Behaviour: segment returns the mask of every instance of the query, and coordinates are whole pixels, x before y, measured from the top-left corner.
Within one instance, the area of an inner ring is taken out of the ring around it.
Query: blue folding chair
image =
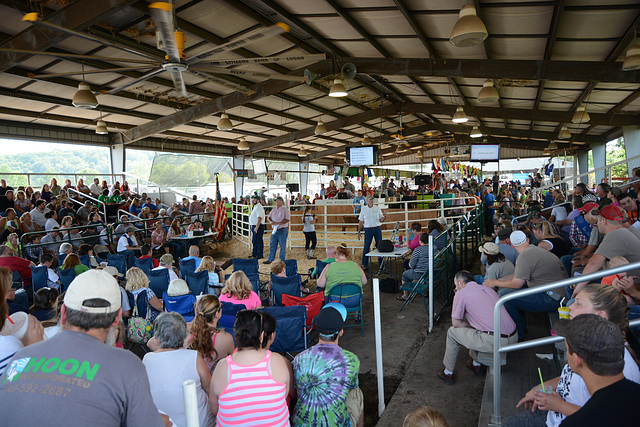
[[[262,289],[261,286],[262,285],[260,281],[259,274],[246,274],[247,278],[248,278],[252,285],[252,290],[257,293],[256,294],[260,295],[261,290],[265,292],[265,289]],[[224,278],[226,282],[232,274],[225,274]]]
[[[314,269],[310,269],[310,276],[315,279],[319,278],[321,274],[325,267],[330,264],[316,259],[315,275],[312,274],[313,270]]]
[[[190,259],[186,260],[181,259],[179,262],[179,269],[181,277],[186,280],[186,273],[187,271],[192,273],[196,271],[195,261],[194,259]]]
[[[165,268],[156,270],[152,270],[147,273],[147,277],[149,278],[149,286],[152,290],[156,296],[162,296],[167,290],[170,282],[169,277],[169,270]]]
[[[68,268],[63,270],[59,270],[58,273],[62,286],[61,292],[65,291],[69,286],[74,279],[75,279],[76,275],[75,269],[72,267],[73,268]]]
[[[162,293],[162,298],[164,303],[165,311],[170,312],[176,312],[184,318],[186,322],[192,321],[195,316],[194,310],[194,306],[196,302],[196,297],[190,294],[172,297],[168,296],[166,293]]]
[[[86,266],[90,269],[93,268],[91,264],[91,259],[89,255],[80,255],[79,257],[81,264],[85,265]]]
[[[122,254],[108,254],[107,259],[108,266],[112,266],[116,268],[120,274],[126,275],[127,269],[127,260],[126,255]]]
[[[361,286],[353,283],[337,284],[329,290],[329,294],[326,298],[326,302],[337,302],[343,304],[347,310],[347,319],[352,318],[354,319],[356,323],[352,325],[345,324],[344,327],[361,326],[361,335],[364,335],[362,302],[363,300],[363,290]]]
[[[301,278],[298,274],[291,277],[281,277],[271,274],[271,295],[272,305],[279,307],[283,307],[282,300],[282,295],[285,294],[298,297],[302,296],[301,284],[302,284]]]
[[[289,260],[285,260],[286,272],[287,277],[291,277],[297,275],[298,273],[298,268],[297,261],[296,259],[293,259]]]
[[[208,275],[208,271],[192,272],[185,270],[184,280],[186,281],[188,285],[192,295],[204,295],[208,294],[208,283],[209,279]]]
[[[142,259],[136,258],[134,262],[135,267],[139,268],[146,274],[154,268],[153,259],[151,258],[144,258]]]
[[[269,350],[274,352],[291,354],[291,353],[303,351],[307,348],[306,319],[307,311],[305,306],[292,306],[290,307],[271,307],[263,308],[259,310],[270,314],[276,319],[276,337]]]
[[[235,343],[234,327],[236,316],[238,312],[242,310],[246,310],[246,305],[242,304],[235,304],[227,302],[223,302],[222,305],[222,314],[219,320],[217,325],[222,328],[233,336]]]
[[[232,258],[233,272],[241,270],[245,272],[245,274],[258,274],[259,270],[258,259],[248,259]]]
[[[12,270],[12,288],[15,289],[20,289],[24,288],[24,280],[22,276],[18,271],[14,270],[13,272]]]
[[[67,254],[57,254],[58,264],[58,266],[62,266],[66,258]]]
[[[32,279],[32,286],[33,296],[41,288],[47,287],[48,271],[46,266],[39,266],[35,267],[31,267]]]

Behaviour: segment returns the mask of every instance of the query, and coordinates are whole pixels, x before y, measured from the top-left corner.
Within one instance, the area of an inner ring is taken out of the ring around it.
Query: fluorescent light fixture
[[[229,119],[227,114],[223,113],[222,113],[219,121],[217,125],[218,130],[225,131],[229,131],[233,130],[233,125]]]
[[[462,106],[458,106],[452,118],[452,122],[457,123],[465,123],[469,120],[465,113]]]
[[[332,97],[346,97],[348,94],[346,89],[341,79],[335,79],[333,84],[330,89],[329,96]]]

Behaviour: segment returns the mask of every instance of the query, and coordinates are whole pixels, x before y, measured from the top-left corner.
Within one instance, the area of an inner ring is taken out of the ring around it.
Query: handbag
[[[381,240],[378,244],[377,250],[382,253],[387,253],[394,252],[394,245],[392,241],[390,240]]]
[[[131,342],[139,344],[145,344],[150,340],[153,335],[153,327],[150,318],[150,307],[147,308],[146,316],[143,318],[139,316],[137,302],[138,295],[134,299],[134,307],[133,312],[128,324],[127,331],[127,337]]]

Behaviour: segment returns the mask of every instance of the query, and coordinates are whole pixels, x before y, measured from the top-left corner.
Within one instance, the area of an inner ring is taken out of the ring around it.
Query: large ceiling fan
[[[254,91],[243,85],[223,79],[213,74],[219,74],[303,82],[305,77],[235,68],[228,68],[243,65],[274,63],[286,63],[304,60],[319,61],[325,59],[325,54],[298,55],[231,59],[221,59],[207,60],[212,56],[226,53],[289,31],[289,27],[282,22],[269,27],[256,29],[220,45],[188,58],[184,52],[186,38],[182,32],[176,29],[174,24],[173,5],[169,2],[154,2],[149,5],[150,12],[156,25],[156,35],[159,39],[158,47],[166,53],[164,60],[156,60],[148,55],[81,32],[68,29],[56,24],[39,20],[37,12],[26,14],[22,19],[35,25],[49,28],[125,50],[146,57],[142,59],[119,58],[40,51],[34,51],[0,48],[0,51],[34,55],[43,55],[80,60],[84,59],[139,64],[125,67],[50,74],[30,74],[31,78],[49,78],[62,76],[136,70],[148,70],[144,75],[125,85],[112,89],[106,93],[113,94],[131,87],[164,72],[170,72],[177,94],[186,98],[188,94],[183,77],[184,72],[248,95]]]

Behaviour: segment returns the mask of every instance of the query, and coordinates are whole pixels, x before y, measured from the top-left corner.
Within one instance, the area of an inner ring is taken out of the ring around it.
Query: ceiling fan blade
[[[88,40],[101,44],[101,45],[116,48],[130,53],[148,58],[156,61],[157,57],[151,54],[135,50],[119,44],[111,42],[110,40],[91,35],[91,34],[81,32],[73,30],[45,21],[40,21],[38,15],[35,13],[30,13],[23,16],[23,21],[31,22],[33,25],[46,27],[52,29]]]
[[[320,61],[326,59],[326,54],[312,54],[310,55],[302,55],[263,57],[249,58],[227,59],[213,60],[201,63],[197,66],[209,66],[220,67],[238,65],[256,64],[275,63],[283,63],[299,61]]]
[[[154,2],[149,5],[150,12],[156,24],[156,31],[160,33],[164,43],[164,49],[170,62],[179,62],[181,61],[179,49],[176,43],[174,33],[175,29],[172,12],[173,7],[171,3],[163,2]]]
[[[49,78],[66,76],[79,75],[85,75],[103,73],[122,71],[127,71],[144,69],[148,69],[150,66],[142,66],[138,67],[124,67],[114,68],[99,70],[88,70],[82,71],[61,73],[43,74],[37,74],[27,73],[27,76],[31,78]]]
[[[218,74],[225,74],[238,76],[243,77],[253,77],[287,81],[298,82],[303,82],[306,78],[303,76],[293,76],[276,73],[271,73],[247,70],[212,67],[207,67],[206,71],[212,72]],[[202,67],[198,66],[196,67],[199,69]]]
[[[188,97],[188,95],[184,81],[184,80],[180,71],[171,71],[172,80],[173,80],[176,91],[183,97]]]
[[[105,93],[109,94],[114,94],[133,86],[142,82],[166,70],[161,67],[154,70],[127,84],[123,86],[117,87]]]
[[[61,53],[42,51],[35,51],[16,49],[4,48],[0,48],[0,52],[18,53],[22,54],[50,56],[54,57],[63,58],[86,59],[105,61],[127,62],[144,64],[155,65],[159,65],[159,61],[131,59],[106,57],[65,53]]]
[[[258,28],[230,41],[214,48],[187,59],[186,62],[189,66],[195,64],[208,57],[225,52],[229,52],[248,45],[254,42],[278,35],[289,31],[289,27],[283,23],[278,23],[274,25],[266,28]]]
[[[242,93],[246,95],[250,95],[256,92],[251,89],[246,87],[217,77],[200,71],[194,70],[189,68],[185,72],[190,74],[226,87],[231,89]]]

